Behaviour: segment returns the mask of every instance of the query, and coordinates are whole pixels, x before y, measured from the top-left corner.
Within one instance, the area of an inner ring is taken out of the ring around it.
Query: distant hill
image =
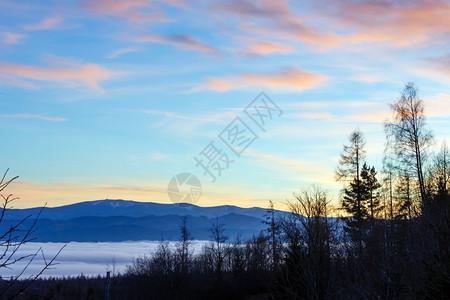
[[[99,200],[43,209],[37,225],[38,229],[34,235],[37,241],[44,242],[68,242],[72,241],[81,242],[156,240],[179,240],[179,229],[182,217],[185,216],[187,220],[187,225],[194,239],[203,240],[208,240],[211,223],[215,218],[219,218],[219,223],[224,224],[225,233],[232,240],[238,236],[245,240],[257,235],[268,226],[262,223],[267,209],[257,207],[249,208],[242,208],[228,205],[211,207],[202,207],[190,204],[167,204],[149,203],[124,200]],[[14,209],[8,210],[0,226],[0,230],[30,215],[36,216],[42,208],[32,208],[28,209]],[[23,224],[25,227],[30,225],[33,220],[29,219]],[[278,210],[277,215],[287,214]]]
[[[98,200],[94,201],[87,201],[74,204],[51,208],[45,207],[40,218],[47,218],[55,220],[64,220],[81,217],[90,216],[103,217],[120,216],[124,216],[136,218],[150,215],[159,216],[171,215],[186,216],[204,216],[210,218],[221,216],[232,213],[260,218],[263,218],[267,209],[258,207],[244,208],[228,205],[209,207],[202,207],[187,203],[175,204],[164,204],[149,202],[140,202],[128,200]],[[5,218],[12,219],[22,218],[31,214],[34,215],[42,208],[40,207],[25,209],[13,209],[9,210]]]

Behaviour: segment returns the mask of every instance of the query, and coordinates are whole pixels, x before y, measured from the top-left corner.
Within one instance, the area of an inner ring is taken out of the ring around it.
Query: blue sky
[[[227,204],[242,206],[266,206],[270,198],[281,208],[293,193],[314,183],[326,188],[337,204],[339,185],[334,180],[334,173],[342,147],[351,131],[359,127],[366,136],[369,163],[380,169],[384,144],[383,123],[390,115],[388,104],[396,100],[406,82],[415,82],[425,103],[429,126],[436,138],[437,147],[449,135],[450,83],[450,6],[448,1],[275,1],[146,1],[8,1],[0,0],[0,122],[3,143],[0,159],[3,169],[10,168],[10,174],[21,176],[9,190],[22,199],[16,202],[15,207],[54,206],[95,199],[116,198],[171,203],[166,192],[168,182],[176,174],[186,172],[195,174],[202,182],[203,194],[196,204],[205,206]],[[237,116],[245,116],[243,109],[263,91],[283,110],[282,116],[274,118],[263,132],[254,128],[259,137],[238,157],[229,156],[236,161],[212,183],[193,159],[212,141],[225,152],[230,150],[217,137]]]

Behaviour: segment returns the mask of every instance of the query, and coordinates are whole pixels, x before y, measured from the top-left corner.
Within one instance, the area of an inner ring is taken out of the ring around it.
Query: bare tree
[[[433,165],[430,171],[429,181],[430,189],[435,196],[436,197],[441,198],[445,197],[450,194],[450,153],[447,145],[445,141],[444,141],[441,146],[440,150],[434,158]]]
[[[176,245],[175,255],[176,259],[175,258],[178,269],[184,276],[188,272],[192,259],[192,254],[190,250],[190,246],[192,242],[191,234],[187,227],[187,218],[182,216],[182,222],[180,226],[180,241]]]
[[[0,270],[4,268],[11,269],[20,262],[25,261],[25,266],[20,268],[17,275],[12,278],[9,284],[0,291],[0,295],[8,299],[13,298],[23,292],[42,275],[44,271],[56,265],[55,260],[65,245],[58,251],[56,255],[49,259],[47,259],[42,248],[40,248],[33,253],[25,255],[19,255],[19,249],[25,244],[34,240],[33,234],[37,231],[37,221],[43,209],[43,207],[33,219],[32,214],[12,223],[8,224],[6,228],[2,228],[0,234]],[[3,201],[0,217],[0,225],[6,221],[5,217],[13,202],[19,199],[11,194],[3,194],[4,190],[19,176],[16,176],[10,179],[6,179],[9,169],[7,169],[0,180],[0,194]],[[34,260],[37,256],[42,256],[45,265],[35,274],[25,276],[27,270],[32,264]]]
[[[433,137],[430,131],[426,127],[423,101],[418,95],[418,90],[414,83],[407,83],[399,99],[394,103],[390,105],[393,112],[393,117],[391,121],[385,122],[385,130],[387,137],[387,149],[393,154],[396,161],[396,167],[403,173],[408,172],[412,178],[416,179],[420,194],[421,204],[423,209],[427,204],[427,195],[425,187],[424,174],[424,165],[427,158],[427,154],[428,149],[433,142]]]
[[[211,240],[213,241],[207,249],[211,252],[214,263],[215,272],[218,280],[220,281],[221,279],[223,268],[225,258],[230,254],[231,249],[225,244],[229,237],[225,233],[225,229],[224,224],[219,223],[219,218],[217,215],[215,219],[211,224],[211,227],[209,228],[210,236]]]
[[[294,194],[295,200],[288,202],[289,211],[291,212],[291,218],[284,220],[282,228],[287,242],[286,264],[286,268],[284,276],[286,287],[286,292],[289,296],[283,295],[289,297],[311,299],[322,299],[332,297],[327,293],[332,291],[330,278],[331,252],[331,243],[333,232],[333,225],[329,218],[329,200],[325,191],[318,187],[313,186],[312,188],[303,190],[298,194]]]

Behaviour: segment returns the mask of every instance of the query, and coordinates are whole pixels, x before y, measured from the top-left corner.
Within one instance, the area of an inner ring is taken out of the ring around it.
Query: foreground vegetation
[[[450,190],[450,154],[445,143],[433,152],[433,137],[426,125],[423,104],[413,84],[407,84],[400,98],[391,105],[393,119],[385,123],[387,141],[383,170],[377,170],[366,162],[364,134],[358,129],[351,133],[349,140],[344,146],[336,172],[336,179],[344,185],[340,197],[339,218],[335,218],[335,208],[331,207],[327,194],[317,185],[301,191],[288,204],[290,214],[279,214],[270,203],[266,218],[267,230],[249,241],[229,240],[224,227],[216,220],[210,228],[212,242],[204,247],[199,255],[193,255],[188,223],[184,220],[180,226],[180,242],[172,249],[163,241],[155,253],[137,258],[124,274],[115,276],[106,282],[105,278],[40,279],[32,281],[21,295],[25,298],[48,299],[173,299],[443,299],[450,299]],[[17,287],[5,281],[0,281],[0,289],[10,286],[4,296],[17,294]]]

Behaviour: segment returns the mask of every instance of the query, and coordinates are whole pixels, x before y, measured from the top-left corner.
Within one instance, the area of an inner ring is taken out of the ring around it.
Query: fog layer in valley
[[[61,252],[55,261],[58,263],[55,267],[44,272],[43,277],[62,277],[83,275],[90,276],[105,275],[107,271],[115,272],[116,274],[125,270],[127,265],[131,265],[133,258],[140,256],[152,254],[160,243],[159,241],[140,241],[138,242],[113,242],[87,243],[71,242],[66,244],[62,243],[29,243],[22,245],[16,255],[16,257],[20,257],[34,253],[40,248],[44,250],[45,259],[50,260],[65,244],[66,246]],[[3,279],[8,279],[12,276],[17,276],[28,263],[30,259],[24,259],[12,266],[12,269],[3,268],[1,275]],[[30,275],[36,274],[41,270],[44,265],[44,259],[40,252],[34,259],[21,278],[25,278]],[[200,251],[205,241],[193,241],[192,247],[195,254]],[[175,246],[176,242],[170,242],[170,246]]]

